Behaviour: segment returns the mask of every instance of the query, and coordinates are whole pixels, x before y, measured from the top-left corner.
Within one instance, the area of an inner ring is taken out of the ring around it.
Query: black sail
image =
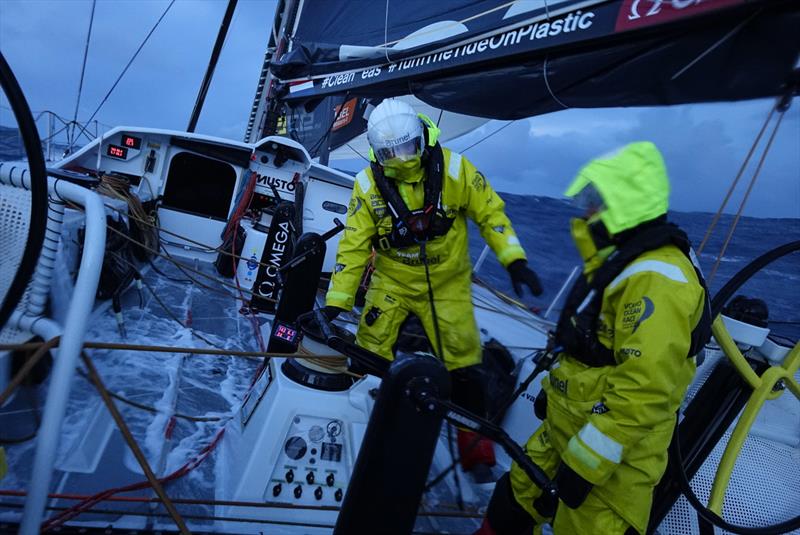
[[[435,107],[459,113],[497,119],[515,119],[573,107],[596,107],[671,104],[749,99],[777,95],[784,91],[800,52],[800,2],[771,0],[571,0],[509,3],[501,1],[430,2],[426,0],[397,2],[348,2],[344,0],[305,0],[291,40],[291,49],[270,65],[276,81],[274,96],[295,108],[314,109],[327,95],[374,100],[409,93]]]

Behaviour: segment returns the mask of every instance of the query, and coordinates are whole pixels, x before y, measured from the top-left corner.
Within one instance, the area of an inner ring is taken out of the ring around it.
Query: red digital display
[[[139,150],[141,146],[141,139],[133,136],[127,135],[122,135],[121,140],[121,144],[125,147],[130,148],[135,150]]]
[[[287,326],[282,324],[278,324],[275,330],[274,335],[276,337],[292,343],[296,340],[297,335],[297,331]]]
[[[109,144],[107,148],[106,154],[111,157],[121,159],[127,159],[128,150],[127,148],[118,146],[117,145]]]

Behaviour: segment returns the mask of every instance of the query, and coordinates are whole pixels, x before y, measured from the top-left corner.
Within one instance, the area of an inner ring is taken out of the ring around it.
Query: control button
[[[273,488],[272,490],[272,494],[275,498],[276,497],[281,493],[282,487],[281,483],[277,483]]]
[[[311,455],[315,455],[317,454],[317,450],[316,448],[312,448],[310,451]]]
[[[294,436],[289,438],[285,444],[284,449],[285,452],[288,457],[293,460],[299,460],[307,453],[307,443],[301,436]]]
[[[294,489],[294,494],[295,498],[300,499],[302,495],[302,487],[301,485],[297,485]]]
[[[323,492],[322,488],[318,486],[315,490],[314,493],[314,495],[317,500],[321,500],[323,496]]]
[[[291,469],[287,471],[285,475],[285,479],[288,483],[292,483],[294,479],[294,475],[293,470],[292,471]]]
[[[315,477],[313,472],[307,472],[306,476],[306,480],[309,485],[313,485],[315,480]]]
[[[333,473],[329,473],[326,478],[326,482],[328,486],[333,486],[335,481],[334,475]]]
[[[334,497],[337,502],[341,501],[343,497],[343,493],[342,489],[337,489],[335,492]]]

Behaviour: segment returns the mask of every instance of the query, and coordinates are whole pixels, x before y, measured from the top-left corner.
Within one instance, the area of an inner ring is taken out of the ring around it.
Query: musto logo
[[[291,180],[285,180],[265,175],[257,175],[256,181],[257,187],[266,189],[269,195],[271,195],[272,190],[271,186],[275,186],[278,191],[293,193],[296,188],[295,182]]]

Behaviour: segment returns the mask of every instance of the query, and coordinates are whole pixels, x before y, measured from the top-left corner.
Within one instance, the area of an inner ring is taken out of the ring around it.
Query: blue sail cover
[[[431,105],[453,112],[498,119],[515,119],[572,107],[655,105],[748,99],[784,93],[800,51],[800,2],[772,0],[533,0],[510,2],[495,0],[454,1],[404,0],[375,1],[303,0],[289,51],[272,63],[271,70],[279,82],[277,96],[290,105],[313,109],[326,95],[378,99],[410,93]]]

